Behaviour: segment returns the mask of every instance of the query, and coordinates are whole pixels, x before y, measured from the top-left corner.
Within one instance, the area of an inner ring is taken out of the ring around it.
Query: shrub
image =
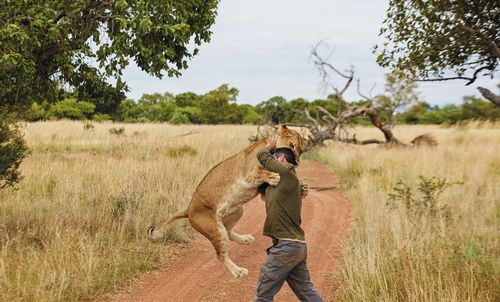
[[[192,147],[187,145],[182,145],[184,146],[178,146],[168,147],[166,151],[167,151],[167,154],[171,157],[178,157],[184,155],[186,155],[193,156],[197,154],[197,150],[196,149]]]
[[[47,102],[43,102],[42,104],[35,103],[32,104],[32,105],[26,116],[26,120],[32,122],[36,121],[45,120],[48,118],[47,115],[47,109],[49,106]]]
[[[28,153],[28,149],[18,125],[4,116],[0,115],[0,189],[13,185],[21,180],[22,178],[18,169],[22,161]]]
[[[178,125],[181,124],[190,124],[190,121],[187,115],[181,112],[177,111],[172,115],[172,118],[168,121],[172,124]]]
[[[59,119],[66,118],[76,120],[90,119],[93,112],[94,114],[95,105],[91,103],[83,101],[79,101],[73,98],[69,98],[62,101],[57,102],[51,105],[49,109],[47,114],[49,119]]]
[[[93,120],[99,122],[107,121],[111,120],[111,116],[108,114],[101,113],[97,113],[92,116],[92,118]]]
[[[391,193],[389,193],[389,200],[388,205],[394,206],[401,203],[406,209],[407,213],[411,216],[420,216],[425,215],[433,217],[442,216],[448,217],[450,213],[447,206],[440,203],[439,197],[449,186],[456,184],[462,184],[462,182],[450,182],[446,180],[446,178],[441,179],[435,176],[428,178],[423,176],[419,176],[419,183],[416,191],[402,180],[399,180]]]
[[[94,129],[94,125],[89,121],[85,121],[83,124],[83,129],[85,130],[89,130]]]
[[[124,134],[125,130],[124,126],[119,128],[111,128],[109,129],[109,133],[115,135],[120,135]]]

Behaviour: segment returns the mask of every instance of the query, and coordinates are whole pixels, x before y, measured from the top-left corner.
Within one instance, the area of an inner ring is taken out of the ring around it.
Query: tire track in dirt
[[[163,265],[159,273],[146,275],[126,292],[114,296],[106,301],[149,302],[208,301],[212,302],[237,301],[252,301],[261,263],[266,257],[265,249],[271,244],[271,239],[262,235],[263,224],[265,219],[265,206],[259,196],[245,205],[244,215],[235,228],[236,232],[243,234],[252,234],[257,240],[246,247],[230,241],[229,255],[236,264],[249,269],[249,276],[237,280],[218,262],[213,248],[208,240],[199,234],[191,243],[178,248],[178,257],[170,263]],[[316,162],[305,162],[300,165],[297,171],[300,177],[312,187],[307,198],[303,199],[302,214],[302,227],[304,228],[308,245],[308,265],[313,283],[326,301],[331,301],[335,285],[333,275],[335,266],[340,258],[341,244],[347,232],[350,208],[346,199],[333,189],[338,182],[326,166]],[[276,297],[274,301],[298,301],[286,283]]]

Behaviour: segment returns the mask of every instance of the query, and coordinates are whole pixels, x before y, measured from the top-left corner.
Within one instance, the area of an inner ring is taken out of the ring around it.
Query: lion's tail
[[[156,240],[162,237],[164,232],[166,229],[168,225],[172,223],[178,219],[184,218],[188,218],[188,211],[187,209],[183,211],[175,214],[168,219],[160,228],[156,229],[155,226],[151,226],[148,230],[148,234],[149,236],[152,240]]]

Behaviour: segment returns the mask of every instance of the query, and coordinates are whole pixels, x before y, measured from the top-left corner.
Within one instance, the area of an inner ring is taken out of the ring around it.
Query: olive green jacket
[[[263,234],[269,237],[273,237],[279,239],[289,239],[293,240],[304,241],[304,232],[301,227],[301,211],[302,201],[299,181],[294,168],[293,164],[283,164],[274,158],[268,149],[264,148],[258,152],[257,157],[260,163],[269,171],[279,173],[281,179],[276,187],[268,186],[265,191],[266,199],[266,217]]]

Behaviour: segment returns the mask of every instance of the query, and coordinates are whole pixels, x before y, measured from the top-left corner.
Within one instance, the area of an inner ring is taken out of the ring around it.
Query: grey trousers
[[[297,297],[302,301],[312,302],[323,301],[319,293],[314,287],[310,280],[309,272],[306,264],[307,252],[306,244],[293,241],[273,239],[273,246],[267,249],[268,257],[261,265],[259,279],[257,284],[255,302],[273,301],[273,297],[278,293],[285,281],[287,282]]]

